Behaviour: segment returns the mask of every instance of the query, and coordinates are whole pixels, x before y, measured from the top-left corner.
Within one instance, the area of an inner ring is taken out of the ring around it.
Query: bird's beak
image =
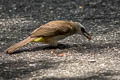
[[[87,38],[89,39],[87,40],[91,40],[92,39],[90,34],[85,31],[84,33],[83,31],[83,35]]]

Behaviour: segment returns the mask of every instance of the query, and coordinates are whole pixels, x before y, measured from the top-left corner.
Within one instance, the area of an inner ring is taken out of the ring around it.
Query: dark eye
[[[80,31],[85,32],[85,29],[83,28],[80,29],[82,30]]]

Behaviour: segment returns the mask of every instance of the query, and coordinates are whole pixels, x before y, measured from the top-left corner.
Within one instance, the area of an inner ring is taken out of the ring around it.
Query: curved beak
[[[91,40],[92,39],[90,34],[85,31],[84,33],[83,31],[83,35],[87,38],[89,39],[87,40]]]

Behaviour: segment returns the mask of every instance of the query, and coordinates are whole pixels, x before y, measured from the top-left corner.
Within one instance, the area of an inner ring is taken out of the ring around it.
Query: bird
[[[80,23],[75,21],[71,21],[59,20],[54,20],[56,21],[51,21],[47,23],[42,25],[38,28],[33,31],[30,35],[31,36],[29,36],[25,39],[11,46],[4,51],[9,54],[13,53],[20,48],[31,42],[40,42],[46,44],[52,45],[53,46],[57,46],[58,42],[57,44],[58,41],[63,39],[74,34],[78,34],[83,35],[90,40],[92,39],[90,34],[86,31],[85,27]]]

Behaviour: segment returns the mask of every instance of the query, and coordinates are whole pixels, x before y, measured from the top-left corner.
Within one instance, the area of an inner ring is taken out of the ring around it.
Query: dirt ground
[[[22,1],[18,0],[0,0],[0,80],[120,80],[120,9],[119,0],[86,0],[26,0]],[[93,39],[89,41],[81,35],[73,35],[63,40],[59,41],[59,45],[54,48],[48,45],[37,43],[31,43],[23,47],[14,54],[10,55],[2,52],[11,45],[24,39],[29,36],[32,31],[41,25],[53,20],[71,20],[80,22],[86,27],[87,31],[91,34]]]

